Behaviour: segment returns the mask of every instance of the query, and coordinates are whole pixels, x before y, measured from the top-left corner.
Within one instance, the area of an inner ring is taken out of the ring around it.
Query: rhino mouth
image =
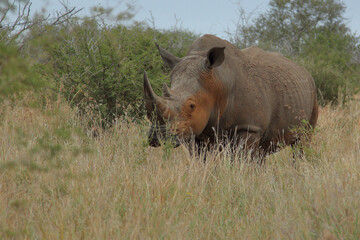
[[[178,136],[169,132],[167,125],[152,125],[148,133],[148,142],[151,147],[160,147],[162,144],[169,143],[175,148],[181,145],[181,142]]]

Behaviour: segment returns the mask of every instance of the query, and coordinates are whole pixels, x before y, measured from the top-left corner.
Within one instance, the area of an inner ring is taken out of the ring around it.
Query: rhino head
[[[145,106],[148,118],[152,123],[148,136],[149,144],[154,147],[160,146],[161,140],[170,139],[175,147],[180,145],[180,139],[187,141],[193,136],[199,136],[207,125],[211,116],[214,116],[215,112],[224,108],[221,94],[222,90],[221,82],[217,80],[214,73],[214,69],[222,64],[224,60],[224,48],[214,47],[207,51],[206,55],[192,55],[181,58],[174,56],[169,52],[157,45],[160,54],[166,66],[172,69],[171,76],[171,85],[170,89],[164,82],[163,87],[163,96],[157,96],[154,92],[145,71],[143,81]]]

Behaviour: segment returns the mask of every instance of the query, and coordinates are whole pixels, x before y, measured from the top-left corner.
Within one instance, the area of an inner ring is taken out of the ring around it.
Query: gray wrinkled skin
[[[316,99],[316,89],[313,78],[304,68],[279,54],[264,51],[256,47],[239,50],[227,41],[221,39],[211,35],[204,35],[195,41],[190,48],[186,57],[180,59],[158,46],[159,51],[166,65],[172,69],[170,89],[164,85],[163,98],[152,94],[150,84],[144,76],[144,85],[146,109],[150,118],[155,110],[158,119],[163,119],[163,124],[168,121],[173,125],[173,134],[182,139],[188,140],[194,135],[196,143],[206,143],[210,145],[217,143],[216,136],[224,137],[228,139],[236,139],[234,145],[244,141],[247,147],[259,153],[266,154],[276,151],[279,145],[285,146],[294,144],[302,138],[303,134],[292,130],[302,127],[306,121],[305,128],[315,127],[318,115],[318,107]],[[151,146],[158,146],[159,142],[154,130],[150,130],[149,141]],[[189,109],[193,100],[196,110]],[[157,125],[151,128],[156,129]]]

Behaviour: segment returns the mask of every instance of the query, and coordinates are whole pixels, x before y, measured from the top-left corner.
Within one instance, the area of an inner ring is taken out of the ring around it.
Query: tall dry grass
[[[225,153],[210,156],[206,164],[189,156],[184,148],[171,149],[167,146],[155,149],[148,147],[146,143],[146,125],[130,124],[120,121],[111,130],[99,133],[98,138],[92,138],[85,132],[81,122],[70,108],[61,101],[49,101],[41,108],[33,108],[28,106],[32,98],[31,94],[23,102],[2,104],[0,110],[0,239],[360,239],[360,102],[354,101],[342,107],[322,107],[311,147],[306,149],[305,159],[297,159],[296,168],[291,164],[292,154],[288,148],[269,157],[265,166],[259,168],[256,164],[230,163],[230,157]]]

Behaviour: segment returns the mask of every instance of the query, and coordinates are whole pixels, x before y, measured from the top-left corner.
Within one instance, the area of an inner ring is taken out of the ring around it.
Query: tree
[[[28,0],[14,0],[12,1],[6,0],[1,2],[0,3],[0,40],[8,45],[14,43],[20,43],[20,47],[24,43],[22,37],[24,37],[26,32],[31,29],[35,27],[39,29],[40,26],[59,25],[75,16],[79,12],[83,9],[75,9],[77,7],[69,8],[63,4],[64,10],[56,13],[56,16],[36,14],[35,16],[30,16],[31,10],[32,2]],[[9,21],[9,15],[14,14],[14,21]],[[42,31],[38,31],[37,36],[39,36],[45,33],[45,29]]]
[[[359,79],[359,37],[355,36],[347,26],[343,15],[346,9],[345,4],[339,0],[271,0],[269,4],[269,8],[266,12],[259,15],[251,22],[244,12],[240,7],[240,16],[235,35],[230,38],[235,44],[241,48],[256,44],[265,49],[278,51],[302,64],[312,73],[325,101],[333,101],[337,99],[340,88],[344,96],[356,92],[360,86]]]
[[[272,49],[284,51],[288,54],[295,54],[300,53],[304,44],[317,32],[328,30],[333,33],[348,34],[350,31],[346,26],[343,15],[345,11],[346,7],[343,3],[338,0],[271,0],[269,4],[269,9],[264,13],[259,15],[252,24],[246,26],[238,25],[237,27],[243,30],[238,31],[240,36],[235,36],[239,42],[246,36],[253,40],[247,44],[260,44]],[[244,14],[244,11],[240,9],[241,13]]]

